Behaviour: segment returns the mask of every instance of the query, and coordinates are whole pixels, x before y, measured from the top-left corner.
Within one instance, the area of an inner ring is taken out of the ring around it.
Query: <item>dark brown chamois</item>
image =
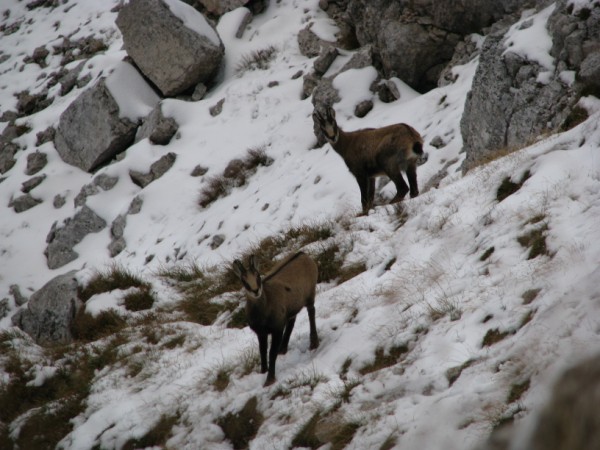
[[[423,151],[423,140],[420,134],[413,128],[406,124],[399,124],[391,125],[380,128],[369,128],[348,132],[343,131],[338,125],[335,118],[335,111],[330,107],[326,107],[324,115],[315,108],[313,115],[316,122],[326,138],[333,148],[343,159],[350,171],[356,179],[360,188],[363,213],[365,216],[373,206],[375,191],[375,178],[382,175],[386,175],[394,182],[397,192],[391,203],[400,202],[410,190],[410,198],[418,196],[419,192],[417,181],[417,166],[421,158],[426,159],[427,155]],[[410,187],[406,184],[401,172],[405,171]]]
[[[258,337],[261,362],[261,373],[268,373],[264,386],[271,385],[275,380],[275,365],[278,354],[286,354],[288,347],[289,339],[295,324],[296,316],[303,307],[307,308],[310,325],[310,349],[317,349],[319,342],[316,328],[314,304],[318,271],[316,263],[305,253],[300,252],[290,256],[277,265],[265,276],[261,276],[256,265],[255,255],[250,256],[248,261],[249,267],[245,268],[240,260],[233,261],[233,270],[240,279],[246,292],[246,309],[248,324]],[[267,362],[268,335],[271,335],[271,345]]]

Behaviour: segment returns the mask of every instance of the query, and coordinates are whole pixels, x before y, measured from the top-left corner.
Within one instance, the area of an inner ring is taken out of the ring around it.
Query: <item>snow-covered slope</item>
[[[398,448],[465,449],[482,443],[496,424],[509,417],[525,421],[544,399],[551,380],[562,368],[597,349],[599,294],[598,286],[600,193],[598,106],[594,98],[585,100],[592,116],[573,130],[547,137],[527,148],[461,175],[460,116],[478,61],[455,68],[456,82],[421,96],[399,81],[401,100],[385,105],[367,89],[376,73],[372,69],[349,70],[334,81],[343,100],[335,105],[339,122],[347,130],[407,121],[423,134],[430,159],[418,171],[422,187],[447,165],[449,175],[437,186],[404,203],[403,208],[380,206],[367,217],[356,217],[360,207],[358,187],[339,156],[327,145],[314,150],[311,99],[301,100],[302,78],[293,77],[298,71],[309,72],[313,62],[299,53],[295,33],[310,21],[327,30],[333,26],[314,0],[281,0],[255,18],[241,39],[235,39],[239,10],[224,16],[217,29],[226,47],[226,63],[219,83],[200,102],[165,100],[163,111],[179,122],[178,136],[165,148],[143,140],[127,150],[125,157],[99,170],[120,180],[113,189],[88,197],[87,204],[109,223],[128,209],[134,197],[143,198],[141,213],[128,216],[125,230],[126,250],[112,260],[109,256],[110,229],[89,236],[75,248],[81,257],[58,270],[48,270],[43,252],[52,224],[74,215],[73,199],[94,176],[62,163],[51,142],[35,148],[36,134],[57,122],[60,114],[84,88],[77,88],[62,98],[50,88],[51,107],[16,121],[32,129],[17,140],[24,149],[0,186],[0,298],[9,296],[10,285],[16,284],[28,295],[56,275],[82,267],[81,280],[115,261],[152,283],[157,299],[154,310],[176,303],[179,295],[156,274],[160,270],[197,263],[201,265],[225,263],[263,239],[294,226],[334,221],[334,241],[347,250],[347,263],[365,263],[367,270],[343,284],[320,283],[317,298],[317,325],[322,343],[316,351],[308,351],[308,322],[304,312],[299,316],[288,354],[278,359],[277,384],[263,389],[264,375],[240,369],[258,350],[252,330],[227,328],[222,321],[207,327],[174,318],[157,325],[157,342],[144,339],[141,325],[132,325],[119,351],[121,362],[97,369],[84,411],[73,418],[73,430],[60,442],[63,449],[120,448],[132,439],[144,436],[162,417],[176,417],[166,443],[167,448],[232,448],[217,421],[228,413],[237,412],[254,396],[264,420],[249,448],[288,448],[309,419],[319,412],[332,429],[352,423],[349,448],[381,448],[385,442]],[[22,2],[11,0],[4,8],[11,11],[3,23],[22,22],[18,32],[1,37],[0,49],[10,57],[0,64],[2,111],[14,109],[16,92],[43,90],[43,74],[59,68],[60,55],[48,55],[46,68],[21,62],[39,46],[61,41],[61,35],[102,37],[108,49],[86,61],[82,74],[97,79],[125,56],[111,10],[118,2],[70,2],[55,9],[28,10]],[[249,178],[246,184],[203,209],[198,203],[201,190],[235,158],[243,158],[249,149],[262,149],[274,162]],[[47,178],[32,193],[44,202],[18,215],[8,205],[24,183],[27,155],[38,150],[48,153]],[[131,181],[129,170],[147,171],[150,164],[169,151],[178,155],[174,167],[143,190]],[[267,70],[235,70],[252,52],[272,46],[277,50]],[[92,296],[88,309],[101,310],[119,303],[120,292]],[[41,356],[29,375],[41,382],[56,370]],[[374,100],[375,108],[363,120],[352,116],[355,104],[367,98]],[[370,372],[367,368],[381,351],[396,355],[393,364]],[[497,191],[507,178],[522,187],[499,202]],[[222,392],[214,388],[214,379],[221,370],[231,373],[229,384]],[[163,344],[168,336],[183,336],[183,344],[171,348]],[[224,98],[223,112],[213,118],[208,109]],[[17,436],[26,416],[10,424],[11,435]],[[52,205],[55,195],[63,195],[68,202],[59,210]],[[198,164],[209,169],[202,178],[189,175]],[[427,144],[438,135],[448,144],[438,149]],[[514,386],[528,386],[518,398],[509,396]],[[394,195],[393,184],[382,188],[388,199]],[[530,259],[535,238],[541,254]],[[214,249],[214,235],[222,235],[224,242]],[[10,315],[0,321],[1,328],[10,328]],[[130,370],[133,363],[142,366],[136,374]],[[321,434],[333,433],[321,422]],[[523,40],[517,48],[532,51]],[[132,320],[140,318],[121,309]]]

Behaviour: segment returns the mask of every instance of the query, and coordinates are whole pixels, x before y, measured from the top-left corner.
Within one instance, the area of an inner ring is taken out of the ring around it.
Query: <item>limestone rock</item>
[[[134,139],[139,117],[148,113],[157,102],[158,98],[131,65],[122,62],[109,77],[101,80],[78,97],[60,116],[60,122],[54,138],[55,147],[63,160],[86,171],[91,171],[111,159],[130,146]],[[127,93],[124,86],[129,86]],[[139,104],[145,106],[140,109]]]
[[[505,29],[489,34],[482,45],[479,65],[473,81],[471,92],[467,96],[464,113],[461,120],[461,129],[466,157],[463,169],[468,170],[500,149],[517,149],[527,144],[541,134],[557,130],[566,125],[573,109],[582,94],[597,91],[598,79],[587,75],[600,73],[600,58],[596,54],[600,37],[600,12],[598,8],[585,20],[577,15],[569,13],[568,1],[561,0],[548,18],[547,29],[553,40],[552,54],[556,59],[553,68],[544,66],[506,50]],[[570,84],[565,82],[561,75],[567,68],[581,74]]]
[[[9,206],[13,208],[16,213],[21,213],[34,207],[43,202],[42,200],[35,198],[31,194],[27,193],[11,200]]]
[[[75,270],[53,279],[32,295],[26,308],[19,311],[12,318],[13,324],[29,334],[40,345],[54,344],[63,344],[72,342],[71,325],[76,314],[83,304],[77,297],[78,284],[75,278]]]
[[[26,175],[32,175],[38,172],[44,168],[47,163],[47,157],[46,153],[36,151],[36,152],[32,153],[27,156],[27,166],[25,171]]]
[[[178,0],[132,0],[120,10],[116,22],[123,36],[125,50],[139,68],[160,90],[166,96],[172,96],[182,93],[201,82],[210,81],[219,69],[224,53],[224,47],[218,35],[202,14],[190,6]]]
[[[106,222],[87,206],[83,206],[75,215],[74,217],[66,219],[61,227],[57,227],[55,223],[49,233],[46,240],[48,244],[45,253],[49,269],[56,269],[78,258],[78,253],[73,250],[73,247],[84,239],[88,234],[99,232],[107,226]]]
[[[138,172],[140,171],[130,171],[130,177],[134,183],[143,188],[155,180],[163,176],[172,166],[175,162],[176,158],[176,154],[171,152],[163,156],[158,160],[153,163],[150,167],[150,171],[146,173]]]
[[[162,111],[161,104],[158,104],[144,121],[141,127],[139,128],[135,138],[135,142],[148,138],[153,143],[159,145],[167,145],[178,130],[178,124],[173,118],[165,117]]]

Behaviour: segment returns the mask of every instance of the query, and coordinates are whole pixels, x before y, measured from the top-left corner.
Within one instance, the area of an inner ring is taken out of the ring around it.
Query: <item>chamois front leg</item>
[[[281,343],[282,340],[283,330],[278,330],[272,333],[271,343],[271,347],[269,353],[269,362],[268,373],[267,378],[264,384],[264,387],[268,386],[272,384],[276,381],[275,373],[276,365],[276,361]]]
[[[418,196],[419,192],[417,180],[417,169],[416,164],[409,164],[406,171],[407,176],[410,187],[410,197],[413,198]]]
[[[261,331],[256,333],[258,338],[259,344],[259,349],[261,361],[261,373],[266,373],[268,369],[267,360],[268,336],[268,335],[265,331]]]
[[[295,324],[296,319],[296,315],[290,319],[288,321],[286,325],[281,345],[278,353],[281,354],[286,354],[288,349],[289,340]]]
[[[362,215],[367,215],[372,206],[372,202],[370,202],[369,195],[369,189],[370,181],[368,176],[360,174],[358,175],[355,174],[355,177],[358,183],[360,189],[361,195]]]

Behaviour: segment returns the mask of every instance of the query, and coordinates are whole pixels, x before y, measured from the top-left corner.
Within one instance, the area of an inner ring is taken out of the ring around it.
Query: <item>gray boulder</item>
[[[506,29],[491,34],[487,37],[481,50],[480,62],[465,104],[465,109],[461,121],[461,128],[466,156],[463,169],[468,170],[501,150],[517,149],[526,145],[540,135],[572,126],[572,112],[580,97],[588,92],[597,92],[598,80],[592,74],[600,72],[600,59],[597,55],[600,39],[600,12],[597,7],[585,19],[576,14],[571,14],[566,0],[561,0],[548,20],[547,27],[553,41],[551,54],[555,59],[554,69],[550,69],[510,51],[506,51]],[[566,70],[582,74],[570,85],[563,77]],[[539,76],[543,72],[545,80],[541,82]],[[528,26],[527,21],[522,26]]]
[[[77,297],[78,284],[75,278],[75,270],[55,278],[50,281],[32,295],[26,307],[15,314],[12,318],[13,324],[29,334],[39,345],[58,344],[64,344],[72,341],[71,327],[74,317],[83,304]]]
[[[94,178],[93,182],[88,184],[84,185],[77,196],[75,197],[74,202],[75,207],[83,206],[86,202],[88,197],[98,194],[100,191],[100,189],[107,191],[111,189],[115,186],[118,181],[118,177],[103,173],[98,175]]]
[[[37,152],[30,153],[27,157],[27,166],[25,172],[28,175],[32,175],[38,172],[43,169],[46,165],[48,160],[46,153],[35,151]]]
[[[137,124],[126,118],[119,117],[119,108],[117,103],[106,86],[105,82],[102,80],[78,97],[61,115],[59,126],[56,132],[54,143],[57,151],[64,161],[86,171],[91,171],[127,148],[133,141],[137,127]]]
[[[27,193],[11,200],[9,203],[9,207],[12,207],[16,213],[21,213],[30,209],[36,206],[42,202],[42,200],[35,198],[31,194]]]
[[[253,14],[257,14],[263,11],[266,7],[268,3],[268,0],[187,0],[187,2],[195,6],[198,10],[203,11],[208,15],[212,17],[219,17],[226,13],[243,6],[250,8]]]
[[[299,48],[301,54],[309,58],[316,57],[321,53],[321,49],[326,46],[332,47],[334,43],[326,41],[320,38],[311,30],[313,23],[309,23],[306,27],[298,32],[298,37],[297,37]]]
[[[580,362],[564,372],[551,388],[549,400],[541,408],[532,412],[531,424],[526,427],[520,422],[508,423],[494,430],[487,442],[477,448],[481,450],[595,450],[600,448],[600,414],[597,409],[600,399],[600,354]]]
[[[600,448],[600,414],[597,409],[600,401],[600,356],[596,356],[580,363],[566,371],[554,386],[551,399],[540,413],[534,430],[527,448],[531,450],[591,450]]]
[[[126,224],[126,215],[121,214],[114,220],[112,224],[110,229],[111,235],[111,241],[108,247],[109,253],[111,257],[116,256],[126,248],[126,242],[124,238],[124,231]]]
[[[167,145],[178,130],[178,124],[173,118],[164,116],[162,109],[161,104],[158,104],[144,121],[138,130],[135,138],[135,142],[138,142],[143,139],[148,138],[153,143],[159,145]]]
[[[150,183],[163,176],[173,165],[176,159],[176,154],[171,152],[165,155],[164,155],[150,166],[150,171],[145,173],[131,170],[130,175],[132,182],[143,188],[150,184]]]
[[[23,296],[18,285],[14,284],[12,285],[11,285],[9,289],[9,293],[13,296],[15,304],[18,306],[21,306],[29,300],[27,297]]]
[[[109,76],[99,81],[92,87],[79,96],[60,116],[60,122],[54,138],[55,147],[63,160],[86,171],[92,171],[102,164],[105,163],[130,146],[134,139],[138,120],[149,113],[159,99],[135,69],[129,63],[120,63]]]
[[[224,47],[217,33],[203,15],[190,6],[178,0],[132,0],[120,10],[116,22],[123,36],[125,50],[139,68],[158,88],[166,97],[180,94],[202,82],[210,81],[216,74],[220,66],[224,53]]]
[[[336,8],[329,7],[327,11],[340,25],[341,29],[348,28],[354,30],[359,46],[373,45],[376,58],[381,64],[381,75],[385,78],[396,76],[421,92],[437,87],[437,81],[443,69],[453,57],[455,46],[471,33],[482,33],[488,27],[507,14],[514,13],[542,2],[540,0],[458,0],[453,2],[434,0],[348,0],[335,2]]]
[[[106,221],[100,217],[92,210],[88,206],[83,206],[75,215],[73,218],[66,219],[61,227],[57,227],[56,221],[53,225],[47,237],[46,241],[48,244],[44,253],[47,258],[47,264],[50,269],[56,269],[78,258],[78,253],[73,250],[73,247],[82,241],[88,234],[99,232],[107,226]]]

